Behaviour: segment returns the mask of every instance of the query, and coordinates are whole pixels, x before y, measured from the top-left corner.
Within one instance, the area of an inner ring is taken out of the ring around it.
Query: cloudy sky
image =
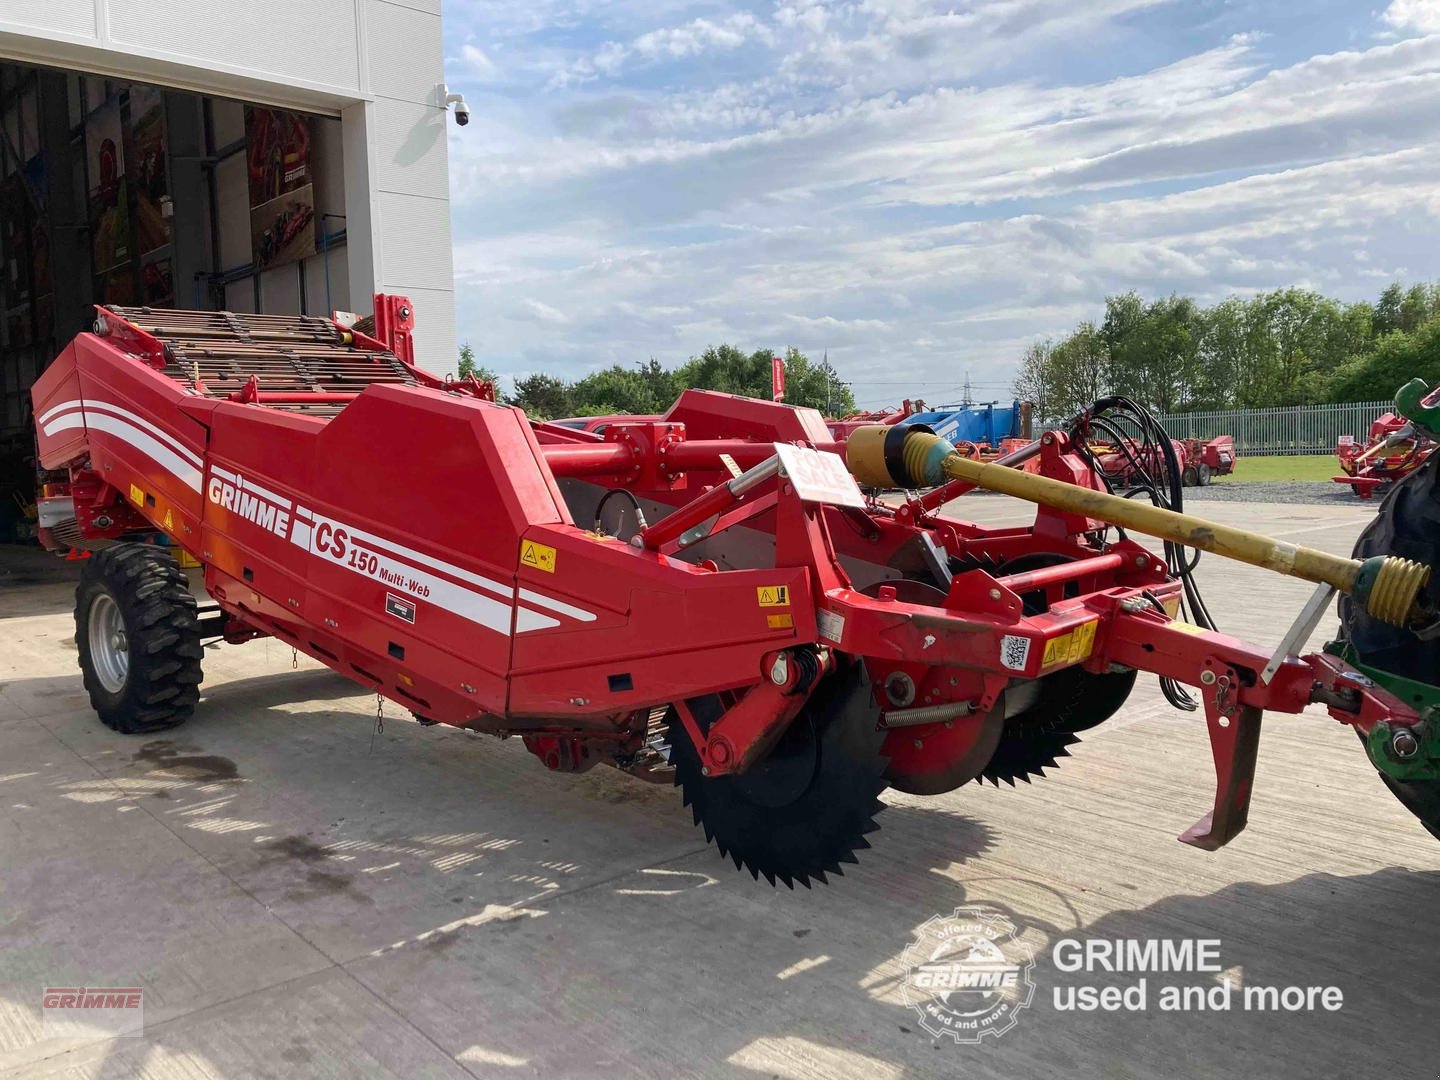
[[[1296,283],[1346,298],[1373,297],[1390,280],[1440,278],[1440,0],[1025,0],[700,3],[672,0],[444,0],[448,80],[468,96],[474,119],[450,137],[459,335],[504,376],[544,371],[572,378],[613,362],[680,361],[716,342],[829,354],[862,403],[956,398],[968,370],[979,395],[1004,395],[1024,344],[1098,315],[1108,292],[1187,293],[1209,300]]]

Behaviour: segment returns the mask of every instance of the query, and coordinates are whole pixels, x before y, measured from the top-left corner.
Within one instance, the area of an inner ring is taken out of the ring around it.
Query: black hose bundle
[[[1183,511],[1183,470],[1172,439],[1152,413],[1126,396],[1112,396],[1099,399],[1070,423],[1068,434],[1072,447],[1104,481],[1108,490],[1128,498],[1146,495],[1154,505],[1179,512]],[[1164,551],[1169,572],[1181,581],[1183,592],[1181,612],[1189,621],[1207,629],[1217,629],[1206,607],[1193,574],[1202,552],[1165,540]],[[1184,688],[1167,677],[1159,679],[1164,696],[1174,707],[1193,712],[1198,705]],[[1121,467],[1107,470],[1089,444],[1093,440],[1106,442],[1120,458]],[[1158,598],[1147,596],[1151,603],[1160,608]],[[1125,531],[1115,527],[1123,539]]]

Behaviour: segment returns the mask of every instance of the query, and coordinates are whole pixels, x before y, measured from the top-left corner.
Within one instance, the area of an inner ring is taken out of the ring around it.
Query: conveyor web
[[[163,342],[166,348],[166,375],[191,388],[197,387],[209,397],[229,397],[245,392],[253,378],[263,404],[321,415],[334,415],[345,403],[329,395],[357,393],[373,382],[415,385],[417,381],[406,366],[389,351],[369,351],[355,346],[349,334],[324,317],[207,312],[137,307],[108,306],[107,310]],[[263,395],[284,395],[285,401],[266,401]],[[319,397],[314,403],[303,400],[310,393]]]

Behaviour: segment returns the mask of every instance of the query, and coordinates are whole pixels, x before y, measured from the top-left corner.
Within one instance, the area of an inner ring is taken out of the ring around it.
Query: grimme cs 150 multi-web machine
[[[184,721],[198,704],[203,644],[272,636],[412,711],[416,719],[521,739],[549,770],[580,771],[601,763],[679,787],[708,838],[756,877],[810,885],[866,849],[884,787],[931,796],[973,781],[1030,781],[1123,705],[1141,671],[1159,675],[1168,699],[1205,717],[1218,781],[1213,809],[1181,838],[1202,849],[1219,848],[1245,827],[1263,710],[1298,713],[1314,702],[1354,730],[1382,779],[1431,832],[1440,834],[1440,734],[1439,456],[1395,488],[1349,560],[1181,514],[1183,475],[1169,437],[1134,403],[1112,398],[995,462],[972,461],[917,424],[860,426],[838,444],[814,410],[689,390],[661,418],[615,418],[592,432],[532,421],[474,380],[441,380],[413,366],[409,302],[381,295],[373,322],[104,307],[37,382],[33,394],[42,477],[41,521],[52,548],[90,550],[76,598],[77,641],[85,685],[100,719],[120,733],[156,732]],[[1276,649],[1248,644],[1214,630],[1191,573],[1201,550],[1316,582],[1318,589]],[[978,486],[1037,504],[1033,525],[993,530],[938,513],[951,500]],[[1133,446],[1122,499],[1087,443]],[[1296,655],[1340,593],[1340,633],[1322,652]],[[1409,420],[1434,430],[1440,404],[1428,390]],[[1126,530],[1164,539],[1163,557],[1132,539]]]

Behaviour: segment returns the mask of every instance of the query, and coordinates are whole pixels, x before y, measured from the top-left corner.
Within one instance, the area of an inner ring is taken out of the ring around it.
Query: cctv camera
[[[468,125],[470,118],[470,109],[462,94],[449,92],[447,87],[442,84],[440,88],[444,105],[447,109],[453,105],[457,124],[462,127]]]

